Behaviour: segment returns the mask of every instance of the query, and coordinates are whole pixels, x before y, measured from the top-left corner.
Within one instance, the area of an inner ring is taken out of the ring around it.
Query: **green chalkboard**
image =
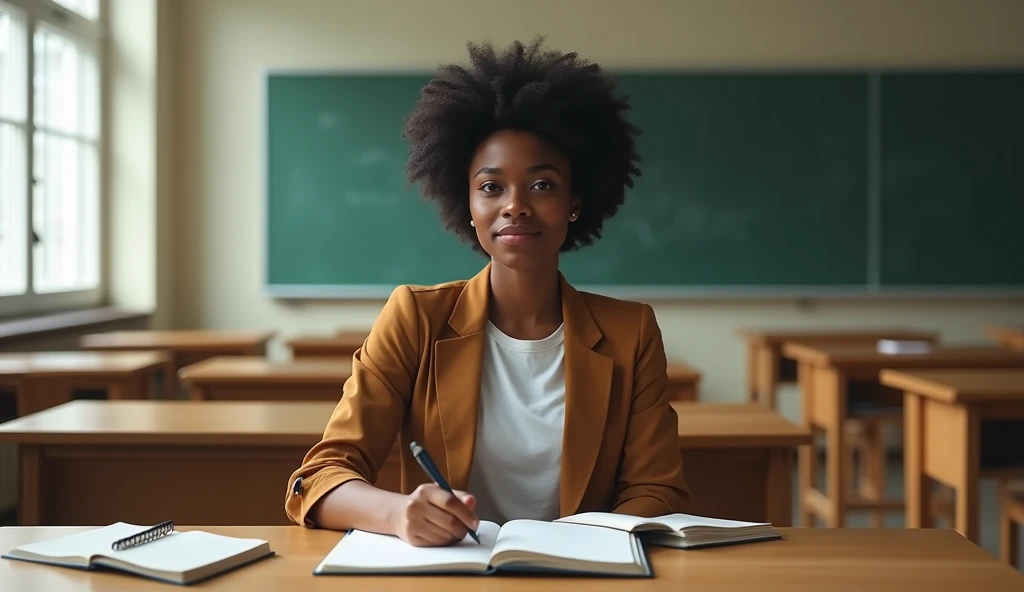
[[[1010,286],[1024,284],[1024,75],[1007,73],[892,74],[883,77],[881,100],[883,164],[882,168],[881,249],[881,283],[894,286]]]
[[[620,90],[631,98],[631,120],[643,130],[639,143],[643,173],[617,216],[606,224],[604,238],[594,246],[565,256],[562,269],[576,285],[632,295],[869,293],[908,286],[1024,286],[1024,266],[1009,266],[1008,245],[987,243],[985,250],[962,250],[964,245],[1012,222],[992,213],[1004,195],[1014,195],[1019,225],[1020,178],[1005,160],[963,167],[964,155],[982,145],[1009,158],[1020,153],[1020,107],[992,98],[994,113],[979,117],[970,101],[973,86],[963,77],[840,73],[621,73]],[[403,178],[407,147],[401,137],[402,126],[429,74],[358,74],[277,72],[266,78],[267,181],[266,280],[268,294],[285,297],[380,296],[402,283],[427,284],[469,277],[486,261],[440,227],[438,215]],[[971,223],[970,235],[951,235],[943,251],[931,248],[935,238],[917,226],[921,198],[940,198],[954,218]],[[994,92],[1021,92],[1021,75],[981,76]],[[935,117],[956,122],[959,131],[944,137],[932,130]],[[915,177],[924,165],[938,167],[945,176],[928,184]],[[1002,144],[994,130],[1002,120],[1015,132]],[[943,99],[918,109],[921,97],[934,96],[937,84]],[[988,178],[974,193],[961,191],[980,176]]]

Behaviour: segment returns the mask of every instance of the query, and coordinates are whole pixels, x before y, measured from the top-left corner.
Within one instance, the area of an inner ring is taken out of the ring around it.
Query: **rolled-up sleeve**
[[[322,497],[338,486],[355,479],[373,483],[392,449],[402,425],[414,386],[420,363],[423,325],[413,293],[407,286],[401,286],[393,292],[375,322],[364,344],[353,356],[352,374],[345,384],[342,397],[333,411],[322,438],[305,456],[300,467],[291,475],[287,484],[285,510],[289,518],[296,523],[309,527],[315,526],[309,518],[309,511]]]

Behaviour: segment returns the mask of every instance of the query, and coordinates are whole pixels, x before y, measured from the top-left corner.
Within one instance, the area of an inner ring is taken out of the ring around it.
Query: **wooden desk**
[[[747,344],[748,397],[753,403],[758,401],[772,409],[776,408],[777,389],[780,384],[797,382],[797,366],[783,354],[784,343],[792,341],[808,344],[869,344],[874,346],[879,339],[898,339],[938,341],[938,332],[901,328],[837,328],[824,330],[744,329],[739,332]]]
[[[876,502],[847,495],[847,460],[842,456],[845,448],[843,427],[849,415],[849,404],[863,400],[898,406],[902,405],[902,395],[879,388],[878,377],[882,369],[925,368],[1024,368],[1024,353],[993,347],[935,347],[930,353],[890,355],[878,353],[874,344],[852,345],[839,344],[823,345],[786,343],[783,354],[798,361],[804,424],[814,430],[826,433],[826,475],[827,495],[816,488],[816,460],[810,447],[800,449],[801,526],[810,526],[814,516],[820,517],[831,528],[845,525],[845,510],[855,508],[878,509],[880,505]],[[888,509],[899,509],[904,505],[900,502],[891,502]]]
[[[955,490],[955,529],[974,542],[979,542],[979,511],[978,490],[980,476],[1011,478],[1024,477],[1024,369],[1016,370],[920,370],[905,371],[887,370],[881,373],[882,384],[905,392],[905,448],[906,524],[913,529],[931,525],[926,502],[930,477]],[[1016,429],[1010,424],[1013,441],[983,442],[983,428],[993,420],[1016,420]],[[1016,458],[990,458],[993,452],[1008,454]],[[994,451],[985,450],[984,443],[999,449]]]
[[[670,400],[679,401],[697,401],[699,398],[699,386],[702,376],[700,372],[693,368],[683,363],[675,362],[670,362],[667,369],[668,379],[668,396]]]
[[[1024,351],[1024,325],[1004,325],[1002,326],[994,326],[988,327],[987,333],[999,343],[1005,347],[1012,349]]]
[[[342,331],[330,336],[319,336],[313,335],[301,336],[288,340],[287,345],[291,351],[294,359],[314,357],[339,357],[351,359],[355,351],[362,346],[367,336],[368,331]]]
[[[535,575],[497,576],[312,576],[314,568],[342,537],[341,533],[290,526],[205,526],[200,529],[224,535],[267,540],[276,555],[196,585],[200,588],[223,592],[256,592],[286,590],[316,592],[397,590],[401,592],[557,590],[563,592],[686,591],[839,592],[901,592],[917,589],[933,592],[1019,592],[1024,586],[1024,577],[951,530],[780,529],[783,540],[687,551],[650,546],[648,554],[656,577],[636,580],[609,578],[544,577]],[[0,581],[7,583],[11,590],[37,590],[51,592],[167,592],[169,585],[115,572],[74,570],[10,560],[0,560]],[[30,528],[0,527],[0,552],[25,544],[80,532],[82,528]]]
[[[296,400],[325,400],[337,403],[342,397],[344,385],[351,374],[351,361],[340,359],[307,359],[284,362],[279,362],[260,357],[248,356],[233,357],[218,356],[187,366],[179,371],[179,378],[188,390],[193,400]]]
[[[95,389],[105,390],[109,399],[129,399],[150,398],[152,394],[152,375],[165,367],[165,356],[154,352],[38,352],[34,353],[0,353],[0,385],[14,389],[17,403],[17,415],[22,416],[71,401],[74,390]]]
[[[143,330],[139,331],[121,331],[84,335],[81,340],[81,348],[88,350],[121,351],[134,351],[147,350],[164,352],[167,356],[165,379],[166,398],[178,398],[177,372],[180,368],[204,359],[219,355],[244,355],[261,356],[265,354],[266,343],[275,333],[265,331],[243,332],[204,330],[188,330],[154,331]]]
[[[288,403],[191,401],[76,401],[0,425],[0,442],[20,443],[20,493],[19,518],[22,525],[105,524],[121,520],[139,524],[156,523],[169,517],[186,524],[288,524],[283,507],[286,480],[312,446],[319,440],[335,405],[324,402],[292,402]]]
[[[171,515],[184,524],[286,524],[283,503],[287,480],[309,449],[319,441],[336,404],[323,402],[154,401],[78,401],[0,425],[0,441],[21,443],[21,523],[27,525],[105,524],[119,520],[154,524]],[[779,477],[788,465],[780,452],[809,441],[806,431],[761,408],[675,402],[688,479],[694,491],[693,509],[722,517],[788,523],[790,500],[782,503],[792,479]],[[402,459],[393,453],[379,477],[378,485],[398,491],[397,471]],[[110,487],[111,483],[123,482],[131,474],[131,488]]]
[[[810,430],[787,421],[776,413],[757,404],[736,405],[683,402],[672,402],[678,417],[679,444],[683,452],[685,476],[692,492],[688,513],[753,521],[766,521],[778,526],[790,526],[792,522],[793,449],[812,444]]]

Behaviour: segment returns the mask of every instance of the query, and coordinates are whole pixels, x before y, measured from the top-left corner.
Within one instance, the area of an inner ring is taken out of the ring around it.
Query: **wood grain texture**
[[[767,447],[795,447],[811,443],[810,430],[790,422],[775,412],[756,404],[718,404],[683,402],[673,402],[672,406],[677,413],[679,440],[681,448],[744,448]]]
[[[216,356],[184,367],[179,372],[179,379],[186,384],[200,384],[221,383],[241,385],[246,384],[272,384],[281,385],[314,383],[321,384],[343,384],[351,376],[352,365],[350,360],[314,359],[287,361],[277,361],[255,356]]]
[[[1019,401],[1024,404],[1024,368],[1020,369],[947,369],[925,370],[883,370],[880,375],[880,382],[884,385],[904,391],[908,390],[929,398],[947,403]]]
[[[274,590],[332,591],[393,590],[404,592],[485,590],[499,592],[528,589],[596,592],[629,590],[662,591],[692,590],[786,592],[848,592],[870,590],[877,592],[902,592],[910,587],[935,592],[963,592],[971,589],[992,592],[1019,591],[1024,585],[1023,576],[950,530],[780,529],[784,540],[745,545],[686,551],[651,547],[649,555],[655,575],[653,579],[625,580],[610,578],[557,578],[532,575],[476,577],[470,576],[312,576],[313,569],[343,536],[338,532],[291,527],[206,527],[202,529],[229,536],[268,540],[275,556],[194,586],[199,589],[223,592],[258,592]],[[117,573],[83,571],[6,560],[0,561],[0,580],[13,590],[45,590],[49,592],[78,592],[167,591],[167,585]],[[0,552],[17,546],[82,531],[76,528],[10,528],[0,529]]]
[[[168,349],[198,351],[212,350],[219,351],[227,349],[245,349],[263,345],[275,335],[274,331],[231,331],[209,330],[142,330],[140,331],[118,331],[86,335],[82,337],[80,342],[83,349],[98,350],[137,350]]]
[[[1024,353],[997,347],[979,346],[936,346],[930,352],[921,354],[884,354],[877,351],[875,344],[810,344],[790,341],[783,346],[784,355],[803,363],[846,369],[862,369],[870,371],[879,371],[885,368],[1024,368]]]

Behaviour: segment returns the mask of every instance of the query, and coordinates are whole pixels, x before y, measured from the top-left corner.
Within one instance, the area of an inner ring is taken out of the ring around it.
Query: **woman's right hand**
[[[403,503],[399,505],[393,517],[394,532],[402,539],[413,546],[439,546],[451,544],[462,540],[467,536],[469,527],[475,530],[479,527],[479,520],[473,512],[476,502],[472,495],[462,491],[455,491],[455,496],[432,483],[421,485],[404,499]]]

